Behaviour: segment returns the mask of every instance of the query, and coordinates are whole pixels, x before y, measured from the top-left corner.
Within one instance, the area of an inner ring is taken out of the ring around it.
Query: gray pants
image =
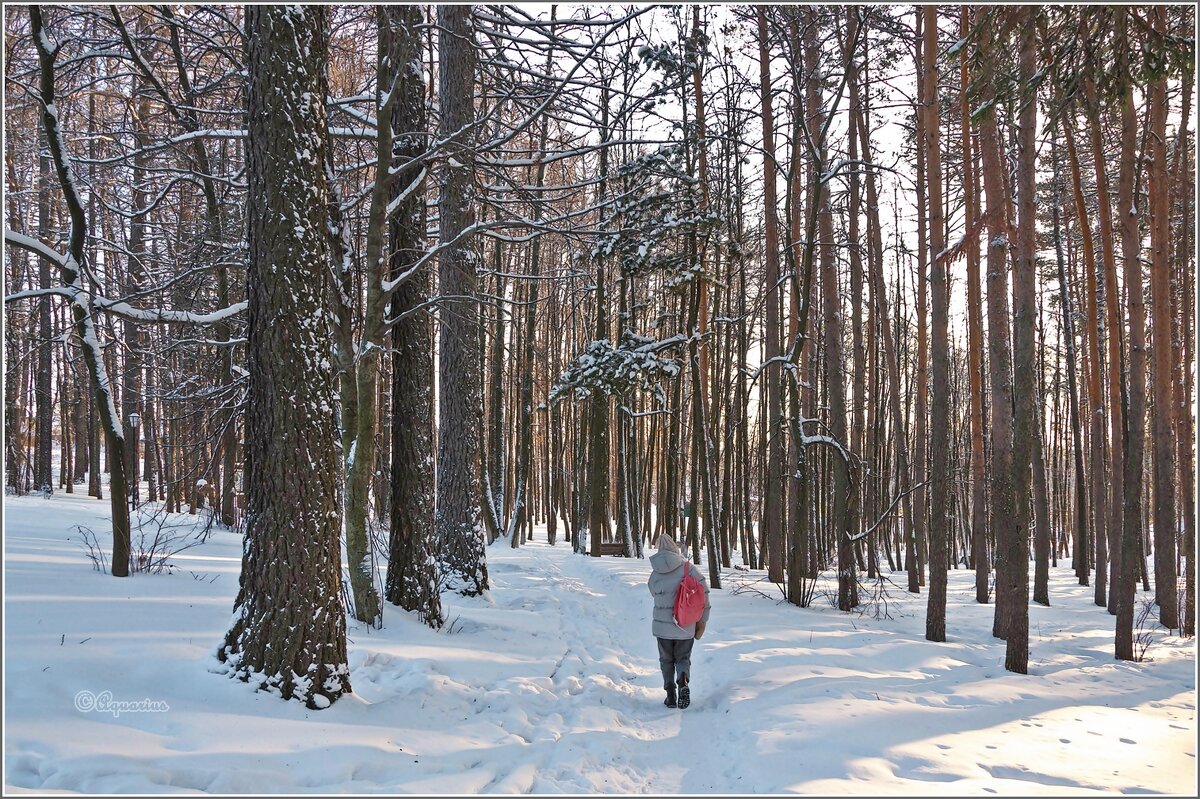
[[[668,639],[657,637],[660,664],[664,681],[664,688],[669,689],[676,681],[681,685],[689,681],[691,652],[694,644],[694,639]]]

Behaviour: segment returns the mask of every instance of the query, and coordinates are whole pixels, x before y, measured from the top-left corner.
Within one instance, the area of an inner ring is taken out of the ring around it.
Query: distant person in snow
[[[681,628],[675,621],[674,608],[677,590],[684,577],[686,559],[673,539],[663,533],[658,540],[658,551],[650,557],[652,569],[647,585],[654,599],[652,630],[657,639],[660,663],[667,696],[664,703],[668,707],[686,708],[690,703],[690,673],[691,657],[694,641],[703,635],[710,611],[707,583],[700,571],[690,564],[686,568],[704,587],[704,608],[702,617],[696,622]]]

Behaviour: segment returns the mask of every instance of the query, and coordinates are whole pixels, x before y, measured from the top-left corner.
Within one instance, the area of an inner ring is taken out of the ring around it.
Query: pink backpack
[[[691,574],[689,561],[684,559],[685,573],[678,587],[674,603],[673,612],[675,623],[681,627],[685,627],[698,621],[703,615],[706,603],[704,587],[696,577]]]

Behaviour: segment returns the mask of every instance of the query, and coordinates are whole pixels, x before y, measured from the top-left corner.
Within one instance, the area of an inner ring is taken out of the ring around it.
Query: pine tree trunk
[[[423,306],[431,295],[431,268],[427,263],[402,282],[392,295],[391,314],[393,326],[391,439],[392,443],[389,556],[385,587],[386,600],[406,610],[415,611],[426,625],[438,630],[444,622],[438,582],[434,520],[434,402],[433,336],[429,313]],[[428,146],[421,55],[421,31],[424,21],[419,6],[378,6],[381,46],[394,70],[396,99],[390,122],[393,131],[403,132],[396,142],[394,157],[403,161],[418,158]],[[401,192],[408,192],[389,220],[389,271],[392,280],[407,272],[426,250],[426,183],[424,166],[410,165],[398,171],[389,191],[389,204],[396,201]]]
[[[830,189],[822,176],[828,168],[828,152],[823,128],[826,116],[820,85],[814,79],[809,85],[810,112],[808,118],[817,157],[813,167],[813,183],[809,190],[813,205],[810,211],[816,218],[816,246],[820,264],[824,342],[824,377],[829,417],[829,431],[838,451],[831,454],[828,460],[832,474],[832,492],[828,529],[834,538],[833,545],[837,566],[837,603],[840,610],[849,611],[858,605],[857,580],[849,527],[851,488],[848,457],[844,454],[848,439],[844,377],[843,336],[837,270],[834,253],[833,214],[830,202]],[[806,37],[805,60],[810,76],[815,76],[819,50],[816,12],[810,7]],[[857,37],[857,26],[852,22],[847,36],[852,43]],[[806,295],[809,286],[794,282]],[[807,326],[806,308],[799,323]],[[808,260],[814,255],[810,244],[806,249]],[[810,223],[808,241],[813,240]],[[811,273],[811,261],[804,274]]]
[[[562,411],[557,403],[546,404],[546,472],[545,476],[547,511],[547,544],[553,547],[557,542],[558,517],[564,506],[562,499],[562,490],[565,454],[563,450],[562,436],[556,434],[562,423]],[[546,347],[549,352],[548,367],[548,375],[555,376],[560,374],[558,357],[559,351],[559,343],[556,336],[549,336]],[[560,331],[559,310],[560,306],[557,291],[550,298],[549,308],[550,318],[549,331]]]
[[[1014,567],[1027,575],[1027,561],[1023,558],[1020,544],[1028,530],[1017,525],[1013,485],[1013,387],[1010,372],[1012,361],[1009,337],[1010,321],[1007,290],[1008,276],[1008,256],[1007,193],[996,128],[995,105],[981,114],[979,121],[979,142],[984,175],[988,243],[986,253],[988,338],[988,366],[991,397],[991,446],[992,458],[989,489],[992,535],[996,548],[996,607],[994,615],[993,636],[1007,638],[1011,603],[1022,601],[1012,596],[1011,587],[1015,579],[1010,575]],[[987,54],[993,45],[990,26],[985,24],[981,31],[981,50]],[[975,77],[985,86],[992,78],[986,72]],[[983,101],[995,102],[993,95]],[[1026,496],[1019,499],[1027,503]]]
[[[35,439],[33,463],[33,483],[36,491],[53,493],[52,460],[52,433],[53,419],[52,396],[52,305],[50,296],[41,296],[37,302],[37,323],[38,337],[34,395],[35,399]],[[38,234],[44,240],[52,240],[50,215],[51,171],[51,159],[45,153],[39,157],[38,202]],[[40,258],[38,271],[40,289],[51,288],[51,264],[46,258]]]
[[[809,117],[820,113],[815,62],[818,58],[816,48],[806,39],[802,46],[799,31],[799,15],[804,13],[807,25],[813,24],[810,10],[786,9],[785,16],[791,65],[793,102],[796,106],[791,115],[791,150],[785,182],[784,210],[786,222],[781,269],[789,286],[786,341],[781,343],[791,361],[782,373],[781,408],[788,430],[781,494],[782,498],[783,544],[786,550],[787,596],[797,606],[807,606],[811,595],[809,577],[816,577],[810,566],[814,545],[811,499],[812,472],[804,449],[802,383],[808,383],[810,393],[816,381],[798,349],[810,331],[800,329],[801,283],[799,276],[801,262],[811,243],[803,240],[805,218],[815,215],[816,201],[815,192],[801,200],[806,178],[811,182],[815,165],[804,140]],[[781,316],[783,299],[781,290],[779,299]],[[807,175],[801,165],[807,161]],[[811,301],[806,291],[803,301]]]
[[[1096,197],[1100,228],[1100,241],[1104,268],[1105,324],[1107,341],[1109,442],[1110,446],[1106,547],[1109,558],[1107,579],[1103,582],[1110,588],[1105,599],[1101,581],[1097,578],[1096,603],[1107,606],[1109,612],[1116,614],[1115,591],[1122,552],[1121,541],[1123,493],[1123,477],[1125,457],[1123,393],[1125,385],[1121,318],[1116,272],[1115,237],[1103,139],[1102,121],[1093,80],[1085,79],[1090,129],[1090,140],[1095,171]],[[1103,567],[1098,556],[1097,572]]]
[[[692,340],[693,420],[693,434],[696,445],[696,460],[699,470],[704,513],[704,533],[710,588],[721,589],[718,543],[720,535],[717,505],[716,472],[719,461],[714,455],[706,395],[710,369],[707,343],[703,344],[708,329],[707,292],[708,269],[707,254],[707,234],[699,235],[693,230],[694,261],[700,268],[695,279],[692,316],[688,330]],[[692,71],[692,83],[695,96],[697,177],[701,194],[699,210],[701,214],[707,214],[710,204],[705,112],[700,53],[700,6],[693,6],[693,47],[697,61]]]
[[[1106,604],[1108,527],[1105,509],[1106,437],[1104,427],[1104,400],[1101,382],[1100,327],[1097,273],[1091,227],[1084,198],[1079,161],[1071,118],[1067,117],[1064,123],[1065,140],[1071,175],[1074,204],[1081,237],[1085,271],[1087,319],[1087,359],[1090,366],[1087,377],[1089,430],[1089,495],[1088,510],[1091,515],[1094,564],[1096,573],[1095,604],[1102,606]],[[1086,586],[1088,578],[1086,563],[1078,572],[1081,584]]]
[[[926,639],[933,641],[946,641],[947,548],[950,532],[951,477],[950,468],[951,419],[948,314],[948,295],[945,259],[941,255],[945,249],[940,142],[940,119],[938,95],[937,40],[937,7],[925,6],[922,10],[924,17],[923,76],[925,83],[925,126],[926,168],[929,188],[930,236],[929,252],[932,323],[931,336],[932,398],[931,408],[929,540],[929,594],[926,619]]]
[[[73,415],[71,407],[71,391],[67,384],[65,364],[60,364],[58,379],[58,388],[60,423],[60,448],[59,481],[65,493],[72,494],[74,481],[72,449],[72,441]],[[57,327],[65,327],[61,309],[56,309]]]
[[[849,216],[848,221],[852,352],[852,387],[851,420],[852,432],[851,451],[860,465],[866,458],[865,445],[867,430],[865,419],[865,409],[868,368],[863,322],[863,269],[860,231],[861,191],[859,173],[857,167],[848,174]],[[861,103],[858,70],[858,54],[852,50],[846,54],[849,86],[848,133],[849,157],[852,162],[858,160],[858,141],[857,120]],[[859,477],[854,487],[855,494],[850,504],[846,529],[853,532],[862,529],[867,507],[867,492],[860,467]],[[855,47],[860,21],[858,8],[847,8],[847,39],[851,47]],[[869,577],[875,578],[874,559],[874,539],[869,537],[862,544],[868,548]]]
[[[329,264],[325,114],[328,13],[324,7],[251,6],[246,9],[249,80],[249,205],[251,209],[249,241],[249,391],[246,418],[247,502],[246,533],[241,580],[232,625],[217,656],[236,676],[320,710],[350,691],[341,589],[339,456],[334,412],[336,375],[328,357],[328,306],[332,288]]]
[[[519,536],[516,531],[524,527],[529,513],[527,506],[527,488],[532,476],[533,444],[533,380],[536,309],[539,299],[541,268],[541,237],[535,237],[530,246],[530,276],[524,310],[523,367],[521,371],[520,400],[518,412],[516,492],[514,498],[513,523],[510,527],[512,549],[519,545]],[[548,118],[543,116],[538,133],[538,152],[546,152],[548,133]],[[535,172],[535,184],[539,189],[545,185],[546,163],[539,159]],[[535,222],[542,220],[543,203],[535,202],[533,206],[533,218]],[[552,74],[553,48],[547,51],[546,74]],[[555,7],[552,7],[552,20],[556,14]]]
[[[145,395],[143,403],[143,416],[141,424],[144,432],[144,475],[147,482],[147,499],[152,502],[160,498],[161,481],[158,466],[159,440],[158,431],[159,420],[158,405],[154,398],[158,388],[158,378],[154,369],[147,371],[145,383]]]
[[[506,453],[503,372],[505,341],[504,299],[506,288],[506,280],[501,262],[501,253],[496,249],[493,268],[496,273],[493,328],[489,341],[491,348],[491,357],[483,360],[491,367],[488,381],[487,424],[487,457],[484,475],[484,517],[489,543],[505,533],[505,485],[508,477]]]
[[[22,407],[21,396],[27,373],[26,359],[11,359],[6,357],[4,364],[4,457],[6,469],[5,479],[7,488],[17,495],[24,493],[21,444],[25,437],[25,420],[26,408]],[[14,147],[15,136],[5,136],[5,160],[8,213],[7,224],[13,229],[25,229],[21,203],[17,200],[19,189],[15,170]],[[27,344],[22,334],[27,318],[16,304],[6,304],[4,309],[7,340],[5,344],[9,352],[16,351]],[[28,255],[15,247],[9,249],[9,257],[4,267],[7,287],[25,285],[25,273],[28,266]]]
[[[972,559],[975,571],[975,595],[977,604],[986,604],[990,598],[989,579],[992,561],[987,546],[987,482],[984,445],[983,365],[982,300],[979,249],[973,242],[967,248],[968,360],[970,384],[971,453],[970,458]],[[968,51],[965,46],[960,52],[960,106],[963,156],[965,223],[968,228],[976,224],[979,217],[979,179],[971,137],[970,108],[968,97]],[[967,6],[961,6],[959,34],[965,40],[970,30],[971,21]]]
[[[889,410],[892,419],[891,434],[895,451],[895,493],[902,496],[903,519],[902,538],[911,541],[913,512],[911,494],[908,490],[911,478],[909,467],[910,461],[907,440],[907,423],[901,404],[899,357],[889,309],[889,301],[884,284],[882,235],[876,170],[867,171],[866,187],[869,254],[869,274],[872,299],[883,343]],[[865,110],[860,115],[857,126],[859,132],[862,158],[869,163],[872,159],[869,131],[865,122]]]
[[[439,259],[439,282],[442,299],[439,333],[439,437],[436,480],[438,503],[436,524],[448,589],[478,596],[489,588],[484,548],[479,457],[479,441],[482,409],[477,257],[465,232],[474,224],[474,75],[476,58],[472,12],[470,6],[439,6],[439,92],[440,104],[439,137],[448,140],[449,157],[441,174],[439,239],[442,249]]]
[[[924,109],[930,101],[926,94],[926,82],[923,77],[923,15],[918,8],[916,22],[917,88],[916,141],[916,180],[917,264],[914,282],[916,290],[916,356],[913,419],[913,456],[912,463],[914,488],[928,481],[928,448],[929,444],[927,423],[928,405],[928,318],[927,247],[928,235],[926,195],[928,188],[925,142],[926,115]],[[913,491],[913,518],[912,537],[906,541],[905,559],[908,575],[908,590],[916,594],[926,582],[924,567],[927,561],[926,543],[929,493],[924,486]]]
[[[1079,405],[1078,381],[1076,372],[1077,354],[1075,338],[1075,314],[1069,290],[1063,248],[1063,233],[1061,225],[1062,183],[1056,126],[1052,136],[1052,150],[1054,154],[1054,184],[1053,225],[1060,294],[1060,310],[1067,357],[1068,399],[1074,459],[1074,533],[1072,555],[1076,574],[1081,585],[1088,585],[1088,555],[1089,541],[1088,492],[1084,462],[1084,447]],[[1086,225],[1086,220],[1081,220],[1081,226]]]
[[[609,535],[608,499],[609,487],[609,403],[607,395],[594,388],[588,402],[588,437],[587,514],[590,537],[590,556],[601,557],[600,545]],[[608,340],[610,335],[606,290],[606,260],[600,257],[597,261],[597,275],[595,307],[594,341]],[[598,204],[603,205],[608,191],[609,147],[600,150]],[[606,143],[611,135],[609,115],[609,89],[605,84],[601,89],[601,140]]]
[[[761,377],[760,392],[765,410],[762,419],[767,445],[766,466],[759,528],[761,541],[765,542],[768,579],[775,583],[782,583],[784,578],[782,500],[784,451],[783,432],[780,427],[782,417],[781,376],[777,360],[780,356],[778,296],[779,274],[779,241],[776,214],[776,169],[766,10],[760,6],[756,10],[760,71],[760,92],[764,149],[764,222],[766,321],[764,358],[767,364]]]
[[[1152,255],[1151,286],[1153,309],[1153,348],[1154,362],[1153,417],[1154,462],[1153,479],[1154,583],[1160,623],[1169,629],[1179,629],[1176,581],[1176,508],[1174,448],[1172,444],[1173,429],[1171,339],[1173,322],[1171,314],[1170,189],[1167,167],[1167,88],[1165,75],[1152,81],[1148,93],[1150,108],[1150,130],[1148,141],[1152,155],[1149,172],[1150,226]],[[1155,30],[1162,32],[1165,28],[1165,9],[1157,6],[1149,10]]]
[[[388,299],[383,287],[389,226],[387,210],[393,195],[404,189],[392,174],[396,161],[396,132],[407,134],[417,128],[396,128],[392,123],[401,94],[396,87],[403,70],[412,70],[411,59],[399,61],[408,54],[398,52],[399,45],[388,21],[380,15],[376,67],[378,93],[377,116],[388,123],[378,125],[375,153],[375,177],[371,187],[366,246],[366,294],[364,302],[361,340],[354,365],[356,406],[352,444],[346,460],[346,544],[354,617],[375,627],[381,624],[381,607],[374,580],[375,568],[368,527],[370,496],[376,460],[376,438],[379,420],[379,381],[384,338],[384,319]]]
[[[1031,476],[1033,495],[1034,580],[1032,593],[1033,601],[1044,606],[1049,606],[1049,568],[1052,555],[1052,535],[1050,513],[1050,489],[1048,483],[1044,440],[1041,422],[1043,410],[1038,392],[1035,397]]]
[[[1189,68],[1184,81],[1184,106],[1176,146],[1176,157],[1181,165],[1175,171],[1174,187],[1179,207],[1179,218],[1173,264],[1175,279],[1175,317],[1180,321],[1175,325],[1173,381],[1176,416],[1177,466],[1183,522],[1183,548],[1187,555],[1185,570],[1185,591],[1181,635],[1195,636],[1196,517],[1193,448],[1195,436],[1192,394],[1194,370],[1183,368],[1194,360],[1194,263],[1192,259],[1194,243],[1194,177],[1190,163],[1191,152],[1187,145],[1187,124],[1191,107],[1194,73]]]
[[[1129,367],[1127,392],[1122,399],[1126,411],[1124,428],[1125,452],[1122,486],[1123,494],[1119,580],[1114,581],[1113,589],[1116,594],[1115,657],[1121,660],[1134,660],[1133,629],[1137,578],[1145,563],[1141,553],[1145,420],[1146,362],[1145,319],[1142,276],[1136,169],[1137,149],[1137,125],[1131,77],[1127,77],[1120,101],[1121,116],[1118,209],[1121,214],[1121,235],[1125,293],[1127,298],[1129,337]],[[1125,69],[1118,65],[1118,74],[1129,76],[1128,49],[1132,44],[1129,34],[1129,8],[1121,8],[1117,13],[1117,34],[1124,47],[1120,50]]]
[[[139,152],[149,144],[147,129],[150,106],[149,98],[145,94],[147,88],[142,80],[135,75],[133,89],[134,98],[131,109],[134,145],[137,151],[132,158],[131,179],[132,183],[131,204],[133,212],[129,220],[126,267],[124,277],[123,294],[136,297],[144,281],[143,271],[146,254],[146,214],[144,210],[148,201],[146,186],[146,156]],[[122,332],[125,345],[122,349],[124,355],[121,385],[121,409],[125,441],[125,470],[130,491],[130,500],[135,508],[140,502],[140,467],[138,447],[142,426],[132,424],[135,414],[140,415],[143,389],[142,370],[143,335],[140,324],[126,317],[122,322]],[[145,32],[145,16],[138,15],[137,28],[139,34]]]
[[[101,426],[99,421],[97,408],[94,402],[88,402],[89,422],[89,465],[88,469],[89,479],[88,495],[103,500],[103,492],[100,474],[101,468],[100,443],[102,439]]]
[[[1018,117],[1018,152],[1016,186],[1018,211],[1016,247],[1012,281],[1013,303],[1013,422],[1012,489],[1014,500],[1014,523],[1004,549],[1007,562],[1006,574],[1001,578],[1006,582],[1007,603],[1004,625],[1006,643],[1005,669],[1024,674],[1028,669],[1028,627],[1029,571],[1028,537],[1030,517],[1030,481],[1037,456],[1033,450],[1039,446],[1035,344],[1037,316],[1036,276],[1036,98],[1023,96]],[[1033,10],[1027,10],[1021,16],[1018,84],[1026,92],[1034,91],[1036,33]]]
[[[75,426],[72,432],[75,462],[73,471],[77,482],[83,482],[83,477],[89,471],[91,438],[89,432],[89,422],[90,408],[84,388],[87,376],[80,374],[78,358],[68,357],[70,376],[70,380],[74,386],[75,407],[73,418]]]

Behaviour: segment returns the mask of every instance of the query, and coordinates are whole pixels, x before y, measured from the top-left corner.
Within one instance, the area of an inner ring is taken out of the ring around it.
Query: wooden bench
[[[625,544],[617,541],[612,543],[601,543],[599,551],[600,556],[625,556]]]

